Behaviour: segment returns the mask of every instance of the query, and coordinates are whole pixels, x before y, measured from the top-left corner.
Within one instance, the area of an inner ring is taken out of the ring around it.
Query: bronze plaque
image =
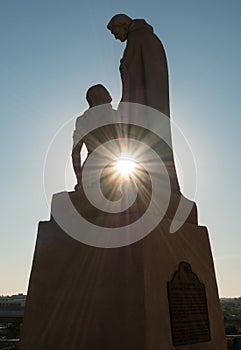
[[[192,272],[191,266],[186,262],[181,262],[171,281],[167,283],[169,304],[170,316],[173,342],[174,346],[188,345],[203,342],[211,341],[210,333],[208,311],[206,297],[205,285],[201,283],[196,274]]]

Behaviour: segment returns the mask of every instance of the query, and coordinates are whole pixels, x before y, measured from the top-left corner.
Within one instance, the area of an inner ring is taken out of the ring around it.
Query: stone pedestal
[[[53,219],[48,222],[40,222],[39,227],[21,335],[20,350],[128,350],[226,350],[223,323],[207,229],[196,225],[196,205],[185,224],[176,233],[170,234],[169,229],[171,220],[167,215],[149,235],[141,240],[128,246],[113,249],[91,247],[75,240],[66,234]],[[96,218],[99,223],[108,221],[108,215]],[[168,211],[171,216],[176,204],[174,200]],[[118,215],[118,222],[127,220],[125,215]],[[71,194],[73,202],[78,194]]]

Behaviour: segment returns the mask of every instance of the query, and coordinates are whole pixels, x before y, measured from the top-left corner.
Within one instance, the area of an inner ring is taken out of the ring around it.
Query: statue
[[[107,113],[112,113],[114,112],[111,105],[112,98],[106,88],[103,85],[99,84],[93,86],[88,89],[86,96],[88,103],[90,108],[81,116],[77,118],[76,123],[75,129],[73,135],[73,142],[72,159],[74,171],[77,179],[77,184],[75,187],[76,190],[82,188],[82,177],[81,154],[81,150],[84,142],[87,148],[88,155],[99,145],[100,145],[106,141],[108,141],[99,128],[98,130],[98,134],[93,132],[93,133],[86,135],[86,137],[82,138],[81,135],[82,134],[79,126],[80,122],[80,118],[87,118],[90,111],[92,107],[103,105],[103,115]]]
[[[146,105],[156,109],[170,117],[169,96],[168,73],[166,55],[162,43],[153,32],[153,28],[143,19],[132,19],[126,15],[122,14],[117,14],[108,23],[107,27],[116,38],[122,42],[127,41],[126,47],[120,65],[120,71],[122,82],[122,97],[121,102],[132,102]]]
[[[142,104],[153,108],[170,117],[169,94],[168,74],[167,61],[164,49],[162,43],[154,33],[152,27],[143,19],[132,19],[124,14],[116,14],[108,23],[107,27],[116,38],[122,42],[128,41],[120,64],[120,71],[122,83],[122,95],[121,102],[129,102]],[[172,191],[180,194],[180,190],[177,177],[172,150],[163,140],[159,140],[153,147],[165,164],[169,175]],[[171,127],[168,132],[171,134]]]

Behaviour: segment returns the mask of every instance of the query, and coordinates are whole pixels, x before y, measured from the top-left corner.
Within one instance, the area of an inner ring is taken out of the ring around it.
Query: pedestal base
[[[21,336],[20,350],[135,350],[226,350],[222,315],[218,295],[214,269],[207,230],[192,223],[186,223],[174,234],[169,233],[170,220],[166,217],[147,237],[131,245],[114,249],[92,247],[76,241],[63,232],[53,219],[49,222],[40,222],[32,269]],[[192,268],[192,272],[179,278],[178,267],[183,262]],[[205,295],[201,303],[196,299],[198,291],[192,286],[201,285]],[[176,285],[173,279],[182,281]],[[192,301],[187,304],[188,298]],[[105,222],[109,218],[105,216]],[[180,294],[181,298],[175,298]]]

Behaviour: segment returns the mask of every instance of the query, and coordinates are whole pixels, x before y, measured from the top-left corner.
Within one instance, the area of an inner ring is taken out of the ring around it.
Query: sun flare
[[[132,174],[134,174],[133,173],[135,169],[135,165],[136,165],[134,160],[129,156],[121,156],[117,161],[117,168],[119,173],[124,176],[128,176]]]

